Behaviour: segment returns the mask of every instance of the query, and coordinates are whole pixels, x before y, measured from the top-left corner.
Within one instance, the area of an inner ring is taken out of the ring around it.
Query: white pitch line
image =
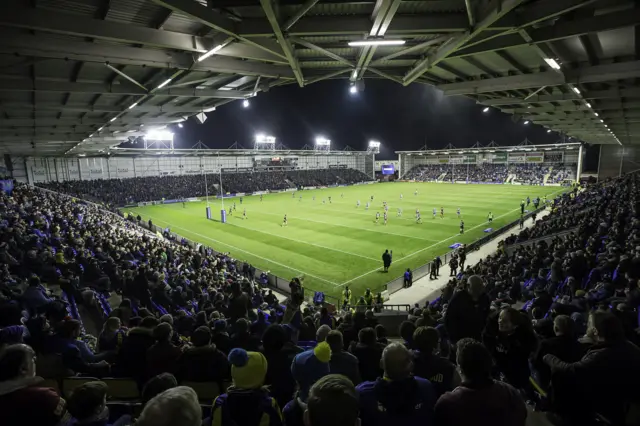
[[[421,240],[422,241],[434,242],[435,240],[417,237],[415,237],[408,235],[381,231],[370,229],[332,223],[305,218],[287,215],[290,218],[296,219],[328,225],[348,228],[371,232],[397,236],[405,238]],[[250,209],[249,211],[258,212],[256,213],[279,216],[285,214],[264,212],[264,211]]]
[[[339,284],[314,275],[304,271],[285,265],[273,260],[260,256],[248,251],[234,246],[229,244],[209,237],[175,225],[163,220],[156,219],[155,221],[164,223],[170,225],[172,228],[181,229],[191,234],[196,235],[203,238],[214,242],[219,244],[250,255],[263,260],[270,262],[274,264],[285,268],[314,278],[332,285],[335,287],[339,287]],[[136,209],[131,209],[134,211]],[[150,216],[152,219],[154,218]]]
[[[367,256],[338,249],[304,241],[299,239],[295,239],[265,231],[256,229],[249,227],[228,222],[231,226],[236,226],[239,228],[246,229],[254,232],[261,233],[288,240],[329,250],[334,251],[353,256],[359,257],[370,260],[375,261],[380,261],[380,259]],[[195,217],[197,215],[186,213],[187,215]]]
[[[421,249],[401,258],[395,261],[400,261],[413,256],[434,247],[460,235],[461,234],[456,234],[452,236],[439,242],[427,247]],[[339,288],[349,283],[371,274],[383,268],[384,267],[379,267],[361,275],[344,282],[338,285]],[[503,215],[497,217],[496,220],[513,213],[521,208],[517,208],[508,212]],[[474,227],[469,229],[469,231],[476,229],[482,226],[486,226],[488,222],[483,222],[483,223]],[[554,195],[563,191],[558,191],[550,195]]]

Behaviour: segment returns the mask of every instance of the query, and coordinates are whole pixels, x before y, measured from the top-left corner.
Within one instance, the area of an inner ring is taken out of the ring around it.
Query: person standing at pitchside
[[[384,272],[388,272],[390,265],[391,267],[392,259],[392,250],[391,253],[388,249],[383,253],[382,257],[384,269]]]

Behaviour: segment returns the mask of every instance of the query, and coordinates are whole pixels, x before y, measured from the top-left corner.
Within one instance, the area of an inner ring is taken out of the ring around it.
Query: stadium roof
[[[497,145],[483,146],[476,146],[469,148],[455,148],[455,147],[439,149],[427,149],[411,151],[396,151],[396,154],[409,155],[417,155],[454,154],[494,152],[532,151],[550,151],[548,150],[558,151],[579,149],[582,143],[557,143],[555,144],[543,144],[541,145],[531,144],[512,146],[501,146]]]
[[[174,123],[221,105],[286,83],[304,86],[329,78],[348,78],[353,82],[366,78],[386,78],[403,85],[414,83],[434,85],[449,95],[466,95],[477,101],[591,143],[640,144],[640,8],[635,0],[364,0],[351,2],[328,0],[3,0],[0,4],[0,151],[24,155],[57,155],[83,152],[83,144],[112,146],[151,127]],[[405,40],[405,45],[350,47],[348,42],[372,37]],[[212,55],[198,61],[206,52]]]

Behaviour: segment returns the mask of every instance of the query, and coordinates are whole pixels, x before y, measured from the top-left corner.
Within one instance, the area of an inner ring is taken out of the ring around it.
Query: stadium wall
[[[180,175],[207,173],[227,173],[249,171],[253,169],[255,156],[251,155],[237,156],[159,156],[68,158],[30,157],[12,157],[16,164],[22,164],[19,178],[14,171],[14,177],[23,182],[34,184],[56,181],[79,180],[114,179],[153,176]],[[344,155],[324,155],[290,156],[297,158],[296,170],[323,169],[337,167],[345,167],[367,172],[366,156],[360,155]]]
[[[607,145],[601,145],[598,167],[598,180],[617,177],[623,174],[629,173],[640,169],[640,148],[633,146]]]

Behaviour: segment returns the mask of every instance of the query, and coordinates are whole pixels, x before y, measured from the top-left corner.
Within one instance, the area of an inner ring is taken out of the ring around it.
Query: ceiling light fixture
[[[544,58],[544,61],[553,69],[558,70],[561,68],[557,61],[551,58]]]
[[[199,57],[196,61],[200,62],[208,58],[220,50],[224,47],[224,44],[219,44],[212,49],[207,52]]]
[[[572,87],[572,89],[575,93],[579,95],[581,94],[580,90],[576,87]]]
[[[405,40],[397,39],[368,39],[364,40],[351,41],[347,44],[352,47],[369,46],[396,46],[403,45],[407,42]]]
[[[160,84],[156,89],[157,90],[162,88],[169,84],[172,80],[172,78],[169,78]]]

